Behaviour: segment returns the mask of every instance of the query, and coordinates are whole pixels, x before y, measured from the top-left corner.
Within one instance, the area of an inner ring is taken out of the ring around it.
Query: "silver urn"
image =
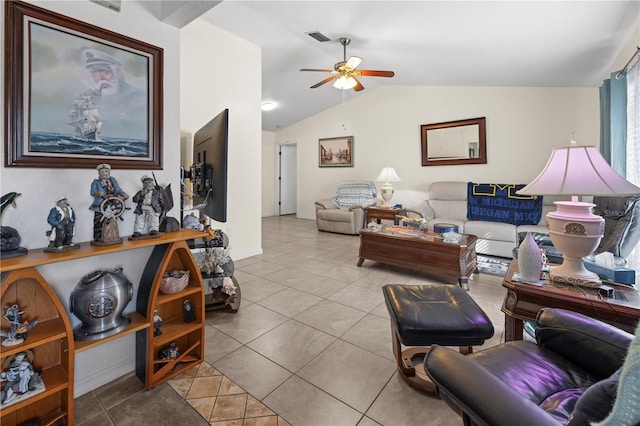
[[[82,323],[74,328],[74,336],[76,340],[97,340],[117,333],[130,324],[131,320],[122,314],[133,295],[133,285],[122,273],[122,267],[112,271],[98,270],[84,276],[71,293],[69,302],[70,310]]]

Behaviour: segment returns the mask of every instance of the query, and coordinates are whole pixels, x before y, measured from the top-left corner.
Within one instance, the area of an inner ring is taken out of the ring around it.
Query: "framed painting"
[[[5,167],[94,168],[98,163],[109,162],[114,168],[131,169],[162,169],[163,52],[161,48],[19,1],[6,1],[5,6],[6,73],[5,79]]]
[[[349,136],[345,137],[319,139],[319,167],[353,167],[353,136]]]

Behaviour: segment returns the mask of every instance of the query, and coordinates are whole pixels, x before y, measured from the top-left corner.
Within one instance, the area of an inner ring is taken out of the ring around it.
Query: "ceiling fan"
[[[356,92],[364,89],[364,87],[356,77],[361,76],[388,77],[394,77],[394,71],[368,70],[357,70],[356,68],[362,63],[364,59],[356,56],[351,56],[347,61],[346,54],[346,47],[352,41],[348,38],[344,37],[339,39],[343,47],[343,61],[336,63],[333,70],[325,69],[302,69],[299,71],[310,71],[327,72],[333,75],[311,86],[311,88],[317,88],[335,79],[333,86],[339,89],[345,90],[353,88]]]

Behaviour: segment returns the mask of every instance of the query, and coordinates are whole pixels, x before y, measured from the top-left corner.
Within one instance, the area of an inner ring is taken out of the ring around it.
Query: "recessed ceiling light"
[[[276,106],[276,104],[272,102],[263,102],[261,106],[261,109],[264,111],[269,111],[273,110]]]

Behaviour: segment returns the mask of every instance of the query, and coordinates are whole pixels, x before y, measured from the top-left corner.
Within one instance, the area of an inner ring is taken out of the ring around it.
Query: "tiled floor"
[[[314,221],[285,216],[263,218],[263,255],[235,261],[235,276],[241,285],[242,299],[239,313],[213,312],[207,314],[205,363],[187,375],[147,392],[133,373],[76,399],[76,423],[80,425],[177,425],[181,424],[330,426],[339,425],[459,425],[462,421],[438,398],[413,390],[398,376],[391,349],[389,318],[383,301],[381,286],[388,283],[453,283],[452,279],[434,276],[368,261],[360,268],[356,267],[359,237],[317,231]],[[500,310],[505,291],[501,286],[501,278],[479,273],[470,282],[470,294],[492,319],[496,332],[485,348],[499,343],[503,333],[503,315]]]

